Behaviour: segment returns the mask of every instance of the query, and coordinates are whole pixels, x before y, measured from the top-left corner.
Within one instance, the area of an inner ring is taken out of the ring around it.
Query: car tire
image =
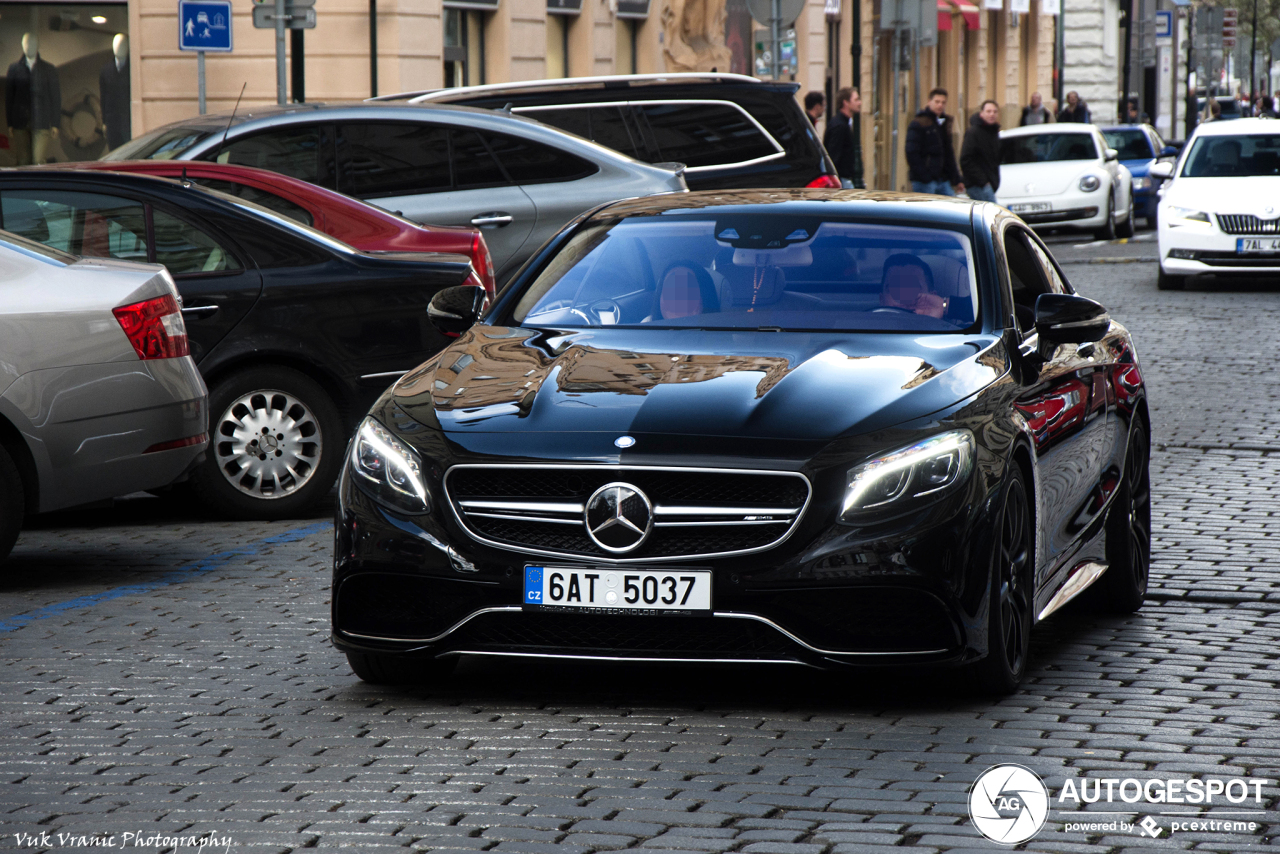
[[[431,659],[413,658],[389,654],[348,652],[347,657],[350,668],[361,681],[377,685],[414,685],[447,679],[457,665],[457,656]]]
[[[1014,692],[1025,674],[1030,651],[1030,634],[1033,623],[1034,591],[1034,541],[1032,512],[1024,474],[1015,463],[1006,483],[995,530],[989,573],[990,591],[986,623],[988,652],[984,657],[971,666],[971,674],[980,690],[988,695],[1004,695]]]
[[[1178,276],[1167,274],[1162,268],[1158,271],[1157,286],[1158,290],[1167,291],[1179,291],[1184,290],[1187,276]]]
[[[2,564],[15,544],[23,523],[25,514],[25,495],[24,486],[19,472],[7,450],[0,446],[0,564]]]
[[[274,520],[292,517],[305,512],[331,490],[343,457],[346,438],[338,411],[328,394],[318,383],[300,372],[285,367],[258,367],[234,373],[216,382],[209,394],[211,442],[204,462],[192,473],[191,484],[199,499],[216,512],[235,519]],[[267,438],[258,440],[261,431]]]
[[[1123,238],[1132,238],[1135,234],[1135,222],[1131,205],[1128,215],[1117,227],[1116,232],[1118,237]]]
[[[1151,547],[1151,496],[1149,470],[1149,439],[1144,424],[1138,420],[1134,425],[1125,458],[1124,475],[1105,522],[1107,570],[1086,592],[1086,603],[1095,611],[1118,614],[1130,614],[1140,609],[1144,601],[1149,578]]]
[[[1116,237],[1116,226],[1114,218],[1114,200],[1109,196],[1104,224],[1094,232],[1095,239],[1100,240],[1114,240]]]

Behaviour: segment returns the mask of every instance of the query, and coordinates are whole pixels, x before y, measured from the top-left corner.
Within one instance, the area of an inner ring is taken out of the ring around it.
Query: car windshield
[[[1039,134],[1003,137],[1001,141],[1001,165],[1028,163],[1091,160],[1098,157],[1093,136],[1086,133],[1043,133]]]
[[[953,332],[973,326],[978,314],[971,243],[964,234],[942,228],[874,224],[772,214],[728,214],[720,216],[692,215],[630,218],[586,227],[573,237],[524,292],[514,311],[515,322],[534,327],[606,327],[933,332]]]
[[[1181,176],[1190,178],[1211,177],[1256,177],[1280,175],[1280,133],[1268,134],[1225,136],[1202,136],[1196,139],[1190,153],[1184,161]]]
[[[175,158],[194,145],[205,139],[214,132],[211,128],[182,126],[161,129],[128,142],[108,154],[100,159],[110,161],[139,160],[151,159],[156,160],[167,160]]]
[[[1142,130],[1134,129],[1102,131],[1104,137],[1108,146],[1117,150],[1119,160],[1129,160],[1150,159],[1155,156],[1151,149],[1151,145],[1146,135]]]

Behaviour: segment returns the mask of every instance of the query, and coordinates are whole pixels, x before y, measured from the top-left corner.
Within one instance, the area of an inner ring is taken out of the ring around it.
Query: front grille
[[[1264,220],[1253,215],[1235,214],[1218,214],[1219,227],[1226,233],[1233,235],[1275,235],[1280,234],[1280,219]]]
[[[513,466],[467,465],[453,467],[445,477],[445,491],[466,531],[478,540],[537,554],[626,562],[683,559],[758,551],[772,547],[785,538],[797,523],[811,493],[808,480],[797,473],[651,467],[595,466]],[[652,507],[653,528],[640,546],[625,552],[603,550],[588,534],[585,519],[586,504],[599,487],[622,482],[645,493]]]
[[[798,658],[803,649],[777,631],[761,623],[750,620],[679,615],[643,616],[596,615],[553,612],[505,612],[484,614],[468,622],[448,638],[449,646],[458,650],[669,657],[754,659],[767,658]]]

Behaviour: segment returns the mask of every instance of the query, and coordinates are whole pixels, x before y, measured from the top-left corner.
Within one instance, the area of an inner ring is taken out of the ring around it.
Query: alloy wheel
[[[1028,632],[1030,625],[1031,595],[1028,570],[1031,557],[1030,532],[1026,496],[1021,481],[1015,479],[1009,486],[1001,521],[999,548],[997,552],[998,606],[1000,610],[1001,641],[1007,665],[1012,673],[1022,673],[1029,644]]]
[[[214,450],[219,470],[230,484],[241,493],[260,499],[275,499],[290,495],[307,483],[316,472],[323,450],[323,437],[317,417],[301,400],[280,390],[254,390],[234,400],[219,419]]]
[[[1128,496],[1127,516],[1130,569],[1135,588],[1144,595],[1148,582],[1150,562],[1150,524],[1151,504],[1150,481],[1147,455],[1148,451],[1145,435],[1139,429],[1131,443],[1125,468],[1125,474]]]

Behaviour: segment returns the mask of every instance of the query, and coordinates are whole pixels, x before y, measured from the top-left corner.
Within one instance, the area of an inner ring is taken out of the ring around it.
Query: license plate
[[[523,603],[527,607],[559,607],[632,611],[676,610],[707,611],[711,609],[712,572],[705,570],[656,570],[525,566]]]
[[[1237,254],[1252,253],[1280,253],[1280,238],[1237,238]]]
[[[1018,213],[1050,212],[1052,208],[1050,203],[1016,203],[1008,205],[1008,208],[1011,212]]]

